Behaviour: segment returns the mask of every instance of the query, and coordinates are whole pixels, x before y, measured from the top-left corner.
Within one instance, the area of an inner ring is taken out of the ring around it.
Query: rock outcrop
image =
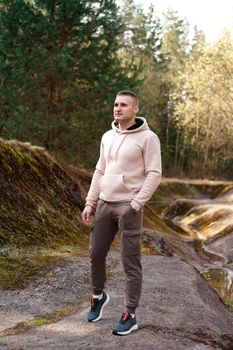
[[[8,142],[0,140],[0,200],[1,204],[0,213],[0,246],[16,246],[20,247],[40,245],[49,246],[67,243],[77,243],[83,238],[82,234],[88,231],[81,221],[80,214],[83,207],[83,201],[81,197],[79,185],[65,169],[56,161],[42,148],[33,146],[27,143],[23,143],[16,141],[10,141]]]
[[[111,297],[110,303],[106,308],[102,319],[98,323],[87,323],[86,316],[90,303],[83,303],[80,312],[65,318],[59,322],[33,329],[23,334],[11,336],[0,339],[0,350],[20,349],[29,350],[47,350],[102,349],[114,349],[137,350],[141,349],[172,350],[212,350],[216,349],[233,350],[233,318],[214,290],[210,287],[195,268],[177,258],[158,256],[143,256],[143,288],[141,301],[137,313],[137,317],[140,329],[126,337],[115,337],[111,332],[114,325],[119,319],[123,306],[123,288],[124,280],[118,255],[112,253],[116,260],[115,267],[107,284],[107,289]]]

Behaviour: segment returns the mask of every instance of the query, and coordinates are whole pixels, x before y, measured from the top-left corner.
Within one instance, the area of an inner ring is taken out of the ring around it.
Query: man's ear
[[[135,114],[137,114],[139,110],[139,109],[137,105],[135,106],[134,107]]]

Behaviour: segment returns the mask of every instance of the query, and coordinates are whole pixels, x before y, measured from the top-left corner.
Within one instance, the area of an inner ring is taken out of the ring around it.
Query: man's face
[[[134,98],[130,96],[124,95],[118,95],[115,100],[113,112],[114,112],[114,118],[117,122],[122,123],[120,122],[126,123],[134,120],[138,111],[138,107]]]

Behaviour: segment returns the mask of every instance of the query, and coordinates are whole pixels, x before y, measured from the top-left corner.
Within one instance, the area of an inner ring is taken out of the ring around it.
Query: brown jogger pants
[[[142,281],[141,250],[142,209],[138,213],[132,209],[129,202],[106,202],[99,199],[90,236],[90,260],[92,284],[93,292],[97,293],[103,291],[106,278],[106,258],[117,231],[120,230],[121,242],[121,257],[124,270],[125,280],[125,304],[128,310],[133,313],[138,305],[141,293]]]

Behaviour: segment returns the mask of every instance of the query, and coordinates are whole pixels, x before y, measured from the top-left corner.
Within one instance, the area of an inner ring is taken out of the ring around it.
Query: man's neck
[[[136,122],[136,116],[134,120],[130,120],[129,122],[124,122],[126,123],[119,122],[119,130],[122,131],[126,130],[130,127],[134,125]]]

